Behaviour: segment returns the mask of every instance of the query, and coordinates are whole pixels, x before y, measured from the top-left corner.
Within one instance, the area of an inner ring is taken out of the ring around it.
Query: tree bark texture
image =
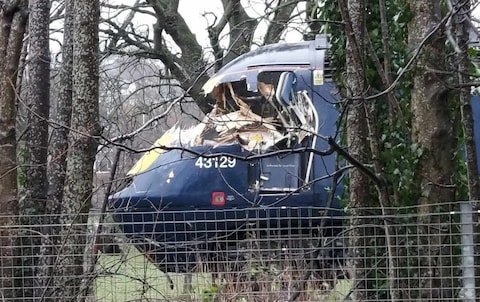
[[[470,9],[470,0],[455,1],[455,5],[453,8],[455,14],[454,31],[456,35],[456,41],[458,48],[456,56],[459,91],[458,95],[461,115],[461,120],[464,138],[466,162],[467,166],[468,187],[469,197],[470,200],[480,200],[480,190],[478,170],[476,145],[474,132],[474,123],[471,102],[471,86],[464,86],[470,82],[469,67],[471,63],[468,54],[470,25],[467,21],[468,13]]]
[[[53,104],[57,110],[50,110],[56,114],[52,118],[54,122],[51,126],[51,134],[48,152],[50,159],[48,163],[48,198],[45,207],[46,217],[45,215],[46,222],[43,228],[43,239],[41,255],[42,265],[41,279],[43,292],[42,295],[45,301],[55,301],[56,292],[62,287],[54,276],[59,275],[58,268],[55,264],[62,242],[60,236],[61,230],[60,226],[61,222],[62,206],[65,181],[66,162],[68,147],[68,142],[69,128],[71,121],[72,99],[72,73],[73,51],[73,8],[74,0],[65,0],[64,31],[62,50],[62,65],[59,74],[59,88],[58,96]]]
[[[28,16],[27,9],[28,4],[27,0],[15,1],[0,2],[0,59],[0,104],[0,216],[0,287],[3,300],[11,302],[14,298],[13,283],[14,277],[14,246],[13,231],[9,227],[15,223],[13,215],[18,214],[17,193],[17,174],[15,122],[16,118],[16,89],[17,70],[22,48],[24,35]]]
[[[25,173],[23,191],[20,200],[20,211],[19,223],[22,227],[17,236],[21,266],[17,271],[18,277],[16,296],[24,301],[33,301],[41,296],[42,292],[38,281],[39,267],[39,258],[41,243],[41,228],[47,195],[47,156],[48,134],[50,74],[49,28],[50,0],[31,0],[29,10],[29,53],[28,68],[29,74],[28,97],[23,103],[27,105],[27,125],[25,147],[25,168],[21,173]]]
[[[80,299],[86,294],[79,292],[83,277],[83,268],[84,252],[87,235],[87,215],[91,202],[93,175],[93,166],[95,158],[97,144],[95,137],[99,133],[98,118],[98,54],[98,35],[99,1],[74,1],[74,22],[73,55],[72,108],[71,129],[70,133],[65,186],[62,215],[64,217],[62,235],[62,259],[61,263],[62,275],[65,280],[62,290],[62,296],[65,300]]]
[[[409,24],[409,46],[413,50],[423,47],[417,59],[413,73],[413,86],[411,98],[411,103],[413,116],[412,125],[412,134],[413,140],[423,151],[417,170],[418,180],[421,186],[420,213],[429,215],[420,215],[418,230],[419,234],[419,266],[418,294],[410,290],[410,294],[425,301],[434,301],[452,298],[452,282],[449,278],[449,268],[453,256],[448,249],[451,243],[446,235],[451,230],[443,230],[440,226],[446,215],[430,215],[434,213],[448,213],[450,209],[441,203],[454,201],[455,197],[453,184],[454,172],[454,157],[455,139],[453,135],[453,123],[450,115],[447,94],[442,73],[436,72],[445,70],[445,39],[440,31],[432,32],[441,21],[440,2],[433,0],[412,0],[408,2],[413,16]],[[431,35],[429,39],[425,40],[426,35]]]
[[[298,0],[280,0],[277,6],[271,19],[272,20],[268,27],[267,31],[263,40],[263,45],[271,44],[280,41],[283,34],[291,18],[291,16],[299,2]],[[310,37],[313,39],[316,37]]]
[[[468,186],[469,200],[476,201],[477,208],[480,197],[479,174],[477,160],[477,152],[475,138],[474,122],[471,101],[471,87],[464,85],[470,82],[469,67],[471,63],[468,54],[470,24],[467,22],[471,5],[469,0],[454,1],[452,9],[454,14],[454,23],[455,40],[457,48],[456,58],[459,90],[458,95],[461,117],[461,121],[464,139]],[[475,265],[476,285],[480,284],[480,247],[478,244],[480,241],[480,224],[477,222],[480,221],[478,213],[474,213],[476,224],[474,224],[475,240],[476,243],[475,248]],[[480,290],[476,290],[476,295],[477,301],[480,297]]]
[[[174,77],[178,80],[185,91],[189,91],[190,95],[198,97],[199,103],[199,107],[205,112],[210,112],[213,107],[208,103],[206,98],[201,93],[203,84],[208,80],[208,76],[203,73],[207,63],[203,60],[202,49],[201,45],[197,42],[195,34],[192,33],[183,17],[178,13],[178,0],[171,1],[169,0],[148,0],[148,2],[154,10],[157,22],[154,26],[154,50],[155,54],[165,65],[166,69],[170,70]],[[181,57],[179,58],[169,50],[165,48],[164,40],[162,36],[163,31],[171,37],[181,50]]]
[[[229,37],[230,35],[229,47],[223,59],[223,64],[226,64],[241,55],[249,51],[252,41],[255,29],[259,21],[253,18],[249,17],[242,5],[240,0],[222,0],[223,6],[225,10],[229,9],[228,22],[230,29]]]
[[[347,38],[346,53],[346,76],[345,80],[347,97],[347,124],[346,122],[348,150],[351,156],[361,163],[366,163],[368,153],[366,114],[364,105],[366,89],[364,65],[365,53],[365,4],[365,0],[341,0],[339,5],[343,20],[346,25],[345,29]],[[367,269],[365,260],[367,255],[367,246],[369,229],[365,227],[366,221],[362,218],[364,209],[368,205],[369,189],[368,177],[356,168],[352,168],[349,173],[349,200],[351,220],[350,224],[351,230],[349,234],[349,259],[350,277],[353,283],[353,301],[368,301]]]

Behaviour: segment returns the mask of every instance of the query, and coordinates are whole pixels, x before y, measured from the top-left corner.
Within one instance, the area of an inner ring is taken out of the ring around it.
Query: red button
[[[225,204],[225,193],[223,192],[212,192],[212,196],[211,203],[212,206],[224,206]]]

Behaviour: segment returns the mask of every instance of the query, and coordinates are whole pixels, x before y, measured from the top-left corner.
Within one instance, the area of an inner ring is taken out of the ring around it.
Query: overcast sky
[[[191,0],[180,0],[179,11],[186,21],[190,28],[197,36],[199,43],[204,44],[208,43],[208,36],[207,27],[215,22],[214,14],[219,17],[223,14],[223,8],[221,0],[209,0],[205,1]],[[251,17],[257,18],[265,14],[265,0],[242,0],[241,2],[247,13]],[[287,39],[292,42],[302,39],[302,35],[297,32],[293,31],[287,35]],[[266,24],[260,25],[257,31],[257,35],[262,35],[266,28]]]
[[[196,34],[198,42],[204,44],[205,41],[208,41],[208,33],[206,30],[209,25],[214,22],[214,17],[208,13],[213,13],[220,16],[223,12],[223,7],[220,0],[210,0],[206,1],[190,0],[180,0],[179,9],[180,14],[183,16],[192,31]]]

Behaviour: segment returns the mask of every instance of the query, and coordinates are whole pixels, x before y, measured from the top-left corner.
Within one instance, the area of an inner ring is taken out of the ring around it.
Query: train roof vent
[[[330,41],[330,36],[326,34],[318,34],[315,38],[314,44],[316,50],[325,50],[324,53],[323,63],[324,73],[324,77],[330,79],[333,77],[334,68],[333,67],[331,58],[332,58],[331,46]]]
[[[329,35],[323,34],[319,34],[317,35],[316,35],[314,43],[315,43],[315,49],[319,50],[322,49],[326,49],[330,48]]]
[[[332,63],[332,53],[330,49],[329,49],[325,51],[324,58],[324,77],[330,79],[332,79],[335,69]]]

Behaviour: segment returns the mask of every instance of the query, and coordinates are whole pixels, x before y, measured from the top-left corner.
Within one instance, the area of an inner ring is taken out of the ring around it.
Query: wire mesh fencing
[[[294,208],[267,209],[263,208],[209,210],[138,212],[119,212],[7,217],[1,217],[1,290],[2,301],[362,301],[478,301],[480,280],[479,221],[475,202],[458,202],[419,207],[348,209],[339,214],[311,207],[306,213]]]

